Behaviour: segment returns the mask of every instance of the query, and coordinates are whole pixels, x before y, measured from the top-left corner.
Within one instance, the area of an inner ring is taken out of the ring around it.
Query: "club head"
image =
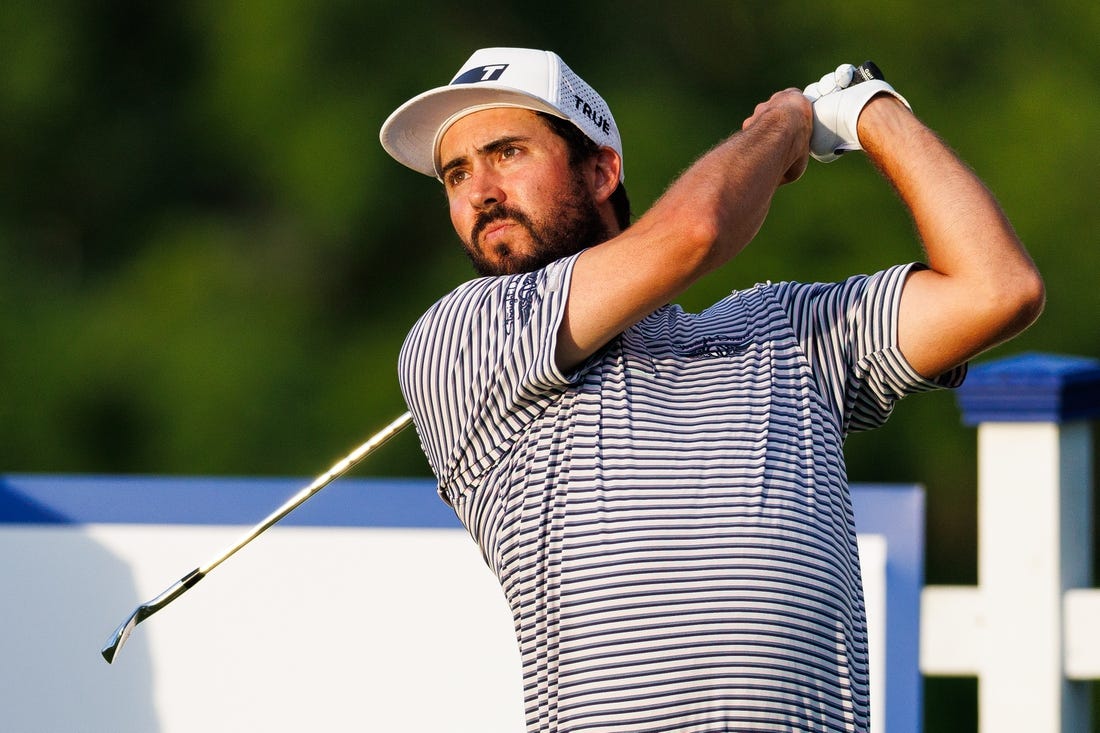
[[[114,632],[108,639],[107,642],[101,650],[101,654],[108,664],[111,664],[118,652],[128,639],[133,630],[139,622],[142,617],[142,612],[145,606],[139,606]]]
[[[137,625],[173,601],[204,577],[205,571],[200,568],[196,568],[155,598],[137,607],[126,620],[115,631],[101,650],[102,657],[110,664]]]

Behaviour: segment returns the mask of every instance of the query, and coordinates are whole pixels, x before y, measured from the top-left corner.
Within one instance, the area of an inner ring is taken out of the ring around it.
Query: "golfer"
[[[868,653],[856,536],[842,449],[847,434],[881,425],[903,395],[961,384],[967,360],[1027,328],[1043,308],[1044,286],[1034,266],[988,189],[911,111],[906,101],[884,80],[859,81],[848,64],[802,89],[786,89],[759,104],[737,132],[697,159],[650,209],[631,223],[620,134],[607,103],[553,52],[493,47],[475,52],[448,85],[420,94],[397,109],[381,128],[382,145],[399,162],[442,181],[453,226],[479,275],[436,302],[412,329],[399,357],[402,388],[440,492],[475,539],[510,603],[522,659],[528,731],[866,731],[868,726]],[[924,260],[831,283],[768,282],[730,294],[699,314],[670,304],[689,284],[734,259],[759,231],[777,187],[800,179],[811,155],[822,160],[864,149],[910,211],[923,245]],[[435,615],[445,627],[459,596],[442,601]]]

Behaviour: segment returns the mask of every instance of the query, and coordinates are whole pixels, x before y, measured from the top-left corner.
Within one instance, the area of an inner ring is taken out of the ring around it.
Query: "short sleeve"
[[[898,318],[902,291],[909,273],[924,265],[914,264],[896,266],[872,275],[857,275],[839,283],[811,284],[784,283],[777,287],[777,293],[791,320],[822,395],[830,404],[844,433],[876,428],[887,420],[898,401],[909,394],[959,386],[965,378],[965,364],[930,381],[914,370],[898,347]]]
[[[577,376],[561,374],[554,360],[557,332],[563,317],[574,256],[532,273],[479,279],[464,284],[434,304],[417,322],[407,337],[399,356],[399,378],[427,459],[438,480],[441,494],[450,504],[476,484],[481,475],[503,457],[517,437]]]

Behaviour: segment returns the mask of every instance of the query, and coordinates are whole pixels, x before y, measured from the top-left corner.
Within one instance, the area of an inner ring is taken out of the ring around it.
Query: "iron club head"
[[[137,625],[177,598],[203,578],[205,574],[202,569],[195,569],[182,578],[155,598],[146,603],[139,605],[130,615],[114,632],[101,650],[101,654],[108,663],[113,663],[114,659]]]
[[[109,638],[107,642],[101,650],[101,654],[108,664],[113,662],[115,656],[127,640],[135,627],[139,623],[141,612],[145,607],[140,605],[114,632]]]

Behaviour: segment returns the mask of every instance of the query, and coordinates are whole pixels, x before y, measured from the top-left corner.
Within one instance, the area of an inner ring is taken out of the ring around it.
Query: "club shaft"
[[[176,599],[200,581],[212,570],[334,480],[344,474],[377,448],[405,428],[411,421],[411,413],[405,412],[346,456],[292,497],[216,558],[205,565],[193,570],[152,600],[135,608],[131,614],[115,631],[101,650],[101,655],[110,664],[137,625]]]
[[[404,429],[412,421],[411,413],[405,412],[346,456],[332,466],[329,470],[315,478],[310,484],[299,491],[218,556],[199,568],[197,572],[203,577],[257,537],[282,519],[315,494],[351,469],[377,448]]]

